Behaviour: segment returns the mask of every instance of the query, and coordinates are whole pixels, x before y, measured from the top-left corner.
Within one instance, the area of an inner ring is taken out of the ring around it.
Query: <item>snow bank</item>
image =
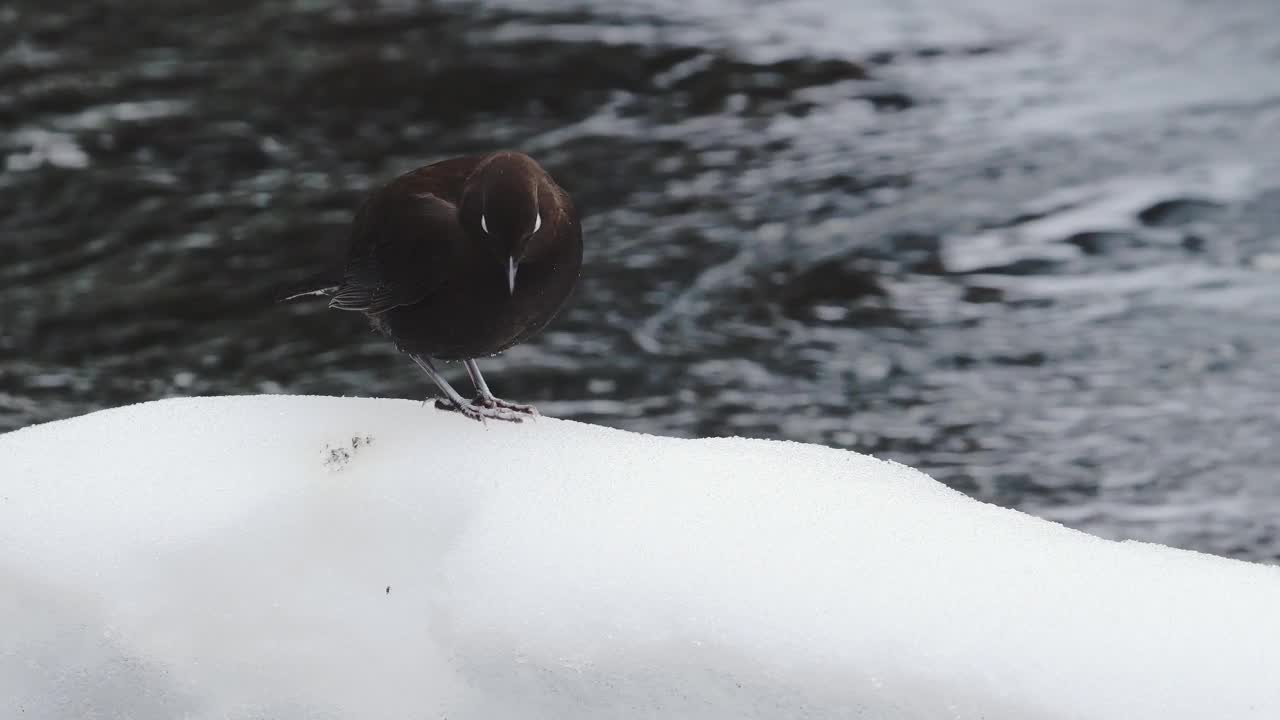
[[[1105,541],[1021,514],[973,501],[908,468],[848,452],[774,441],[664,439],[549,419],[523,425],[479,424],[408,401],[269,396],[165,401],[107,411],[0,436],[0,716],[30,718],[577,718],[1108,718],[1280,718],[1280,570],[1148,545]]]

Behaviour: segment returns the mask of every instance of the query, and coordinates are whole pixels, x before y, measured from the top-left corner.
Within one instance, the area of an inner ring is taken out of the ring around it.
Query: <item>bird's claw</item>
[[[516,411],[503,407],[495,406],[489,407],[472,403],[464,404],[460,406],[447,399],[436,399],[435,405],[437,409],[458,412],[468,418],[482,422],[491,419],[518,423],[523,421],[523,416]]]
[[[472,400],[472,405],[492,409],[503,409],[530,416],[538,416],[540,414],[534,406],[530,405],[511,402],[494,397],[478,396]]]

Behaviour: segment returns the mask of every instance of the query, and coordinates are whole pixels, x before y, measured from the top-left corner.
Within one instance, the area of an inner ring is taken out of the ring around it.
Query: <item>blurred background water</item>
[[[535,403],[547,414],[671,436],[740,435],[828,443],[906,462],[969,494],[1113,538],[1138,538],[1253,560],[1280,561],[1280,65],[1280,5],[1273,0],[1041,0],[701,0],[442,2],[395,0],[84,0],[0,2],[0,432],[130,402],[173,396],[262,392],[427,397],[432,384],[357,317],[312,304],[274,305],[273,289],[322,268],[365,190],[429,160],[506,146],[524,149],[543,162],[586,212],[587,270],[571,307],[538,340],[483,363],[498,394]]]

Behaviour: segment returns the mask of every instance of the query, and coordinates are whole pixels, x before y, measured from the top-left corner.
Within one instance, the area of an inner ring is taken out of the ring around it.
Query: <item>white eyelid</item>
[[[485,217],[482,213],[480,224],[482,229],[485,234],[489,234]]]
[[[542,222],[541,217],[539,212],[536,216],[534,229],[533,232],[536,233],[540,229]]]

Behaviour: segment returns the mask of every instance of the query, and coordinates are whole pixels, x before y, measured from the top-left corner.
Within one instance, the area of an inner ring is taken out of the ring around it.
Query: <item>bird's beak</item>
[[[509,292],[514,295],[514,288],[517,270],[517,262],[514,256],[509,256],[508,273]]]

